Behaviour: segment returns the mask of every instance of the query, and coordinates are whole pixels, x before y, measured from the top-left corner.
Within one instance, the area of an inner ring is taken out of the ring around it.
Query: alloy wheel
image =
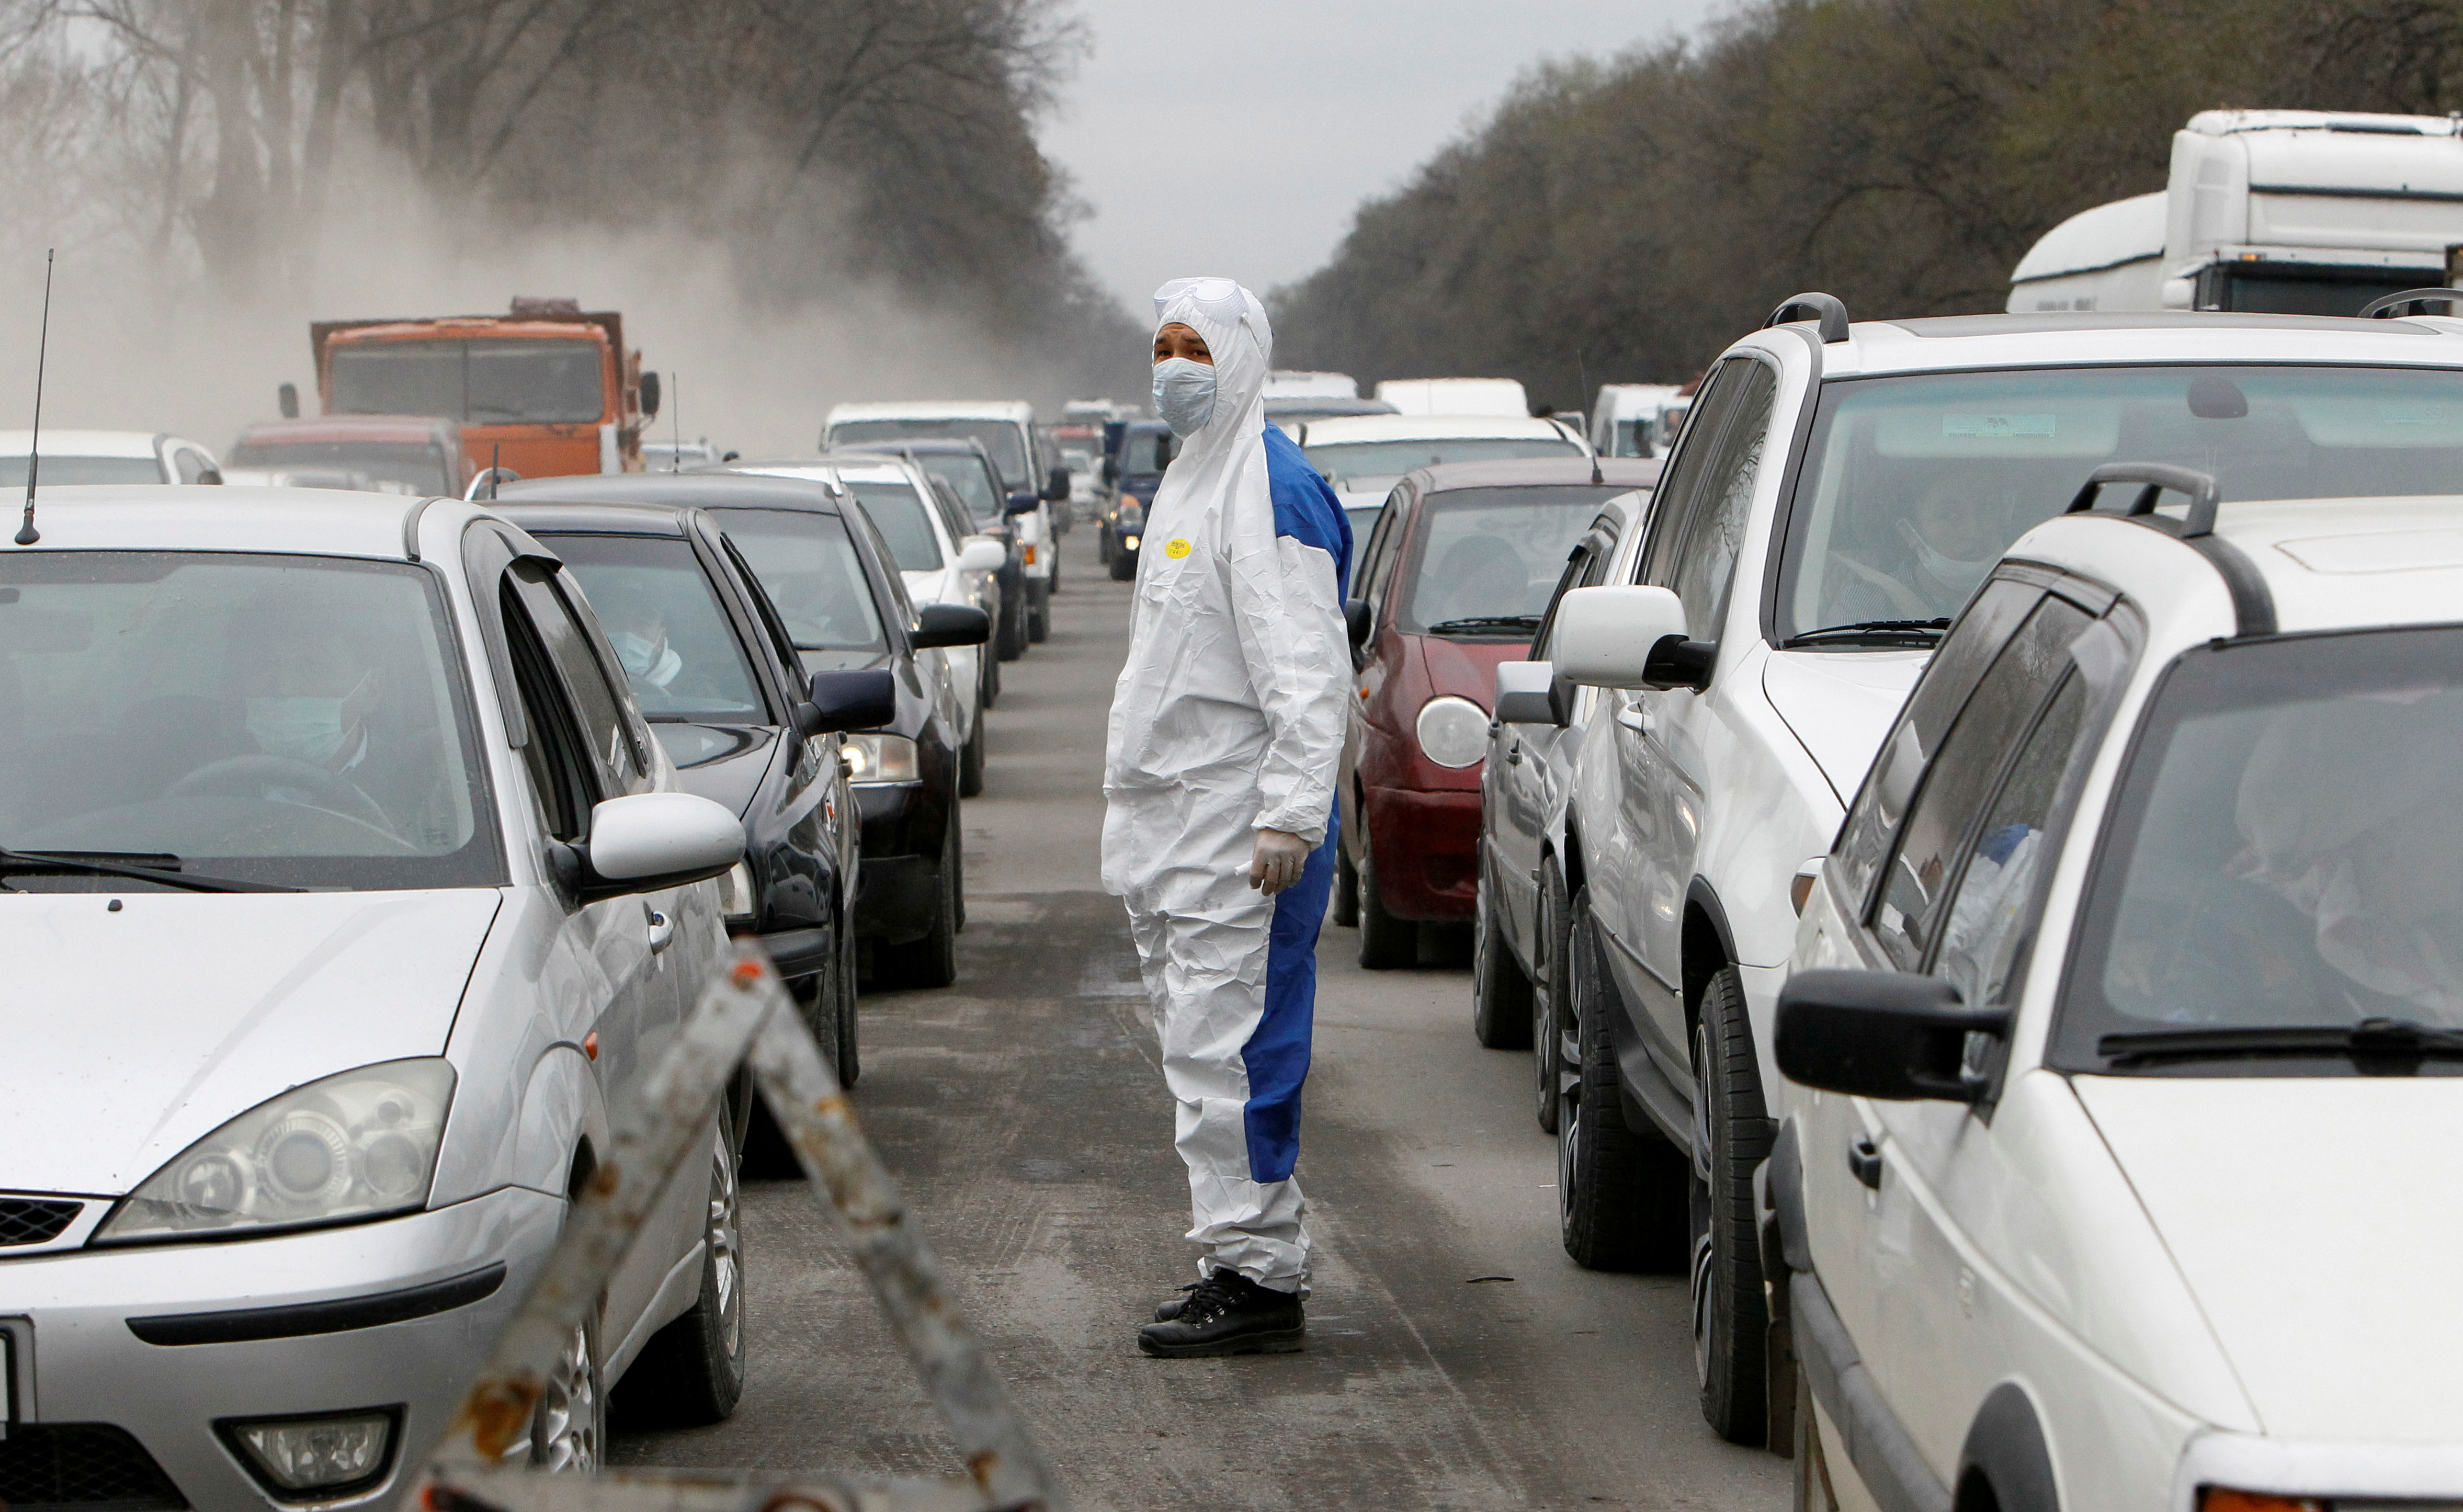
[[[1716,1267],[1712,1262],[1711,1208],[1710,1186],[1711,1133],[1709,1110],[1710,1090],[1706,1079],[1711,1066],[1707,1030],[1698,1020],[1694,1028],[1692,1047],[1696,1091],[1693,1101],[1691,1178],[1689,1194],[1689,1280],[1697,1387],[1709,1386],[1712,1332],[1717,1303]]]
[[[705,1238],[717,1295],[719,1346],[731,1361],[741,1354],[743,1345],[741,1293],[742,1253],[739,1224],[740,1194],[736,1165],[727,1132],[722,1129],[715,1145]]]
[[[547,1378],[534,1422],[532,1460],[534,1465],[555,1472],[594,1472],[599,1463],[603,1412],[592,1327],[587,1321],[577,1326]]]

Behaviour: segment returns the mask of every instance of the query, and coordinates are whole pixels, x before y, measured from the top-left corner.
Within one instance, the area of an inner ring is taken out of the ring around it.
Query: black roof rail
[[[1850,334],[1850,319],[1843,302],[1835,296],[1824,293],[1808,292],[1795,295],[1776,307],[1764,323],[1764,328],[1791,322],[1798,318],[1812,318],[1818,320],[1820,340],[1826,344],[1848,340]]]
[[[2181,467],[2150,463],[2115,463],[2097,468],[2063,513],[2093,514],[2101,490],[2109,484],[2141,484],[2141,490],[2125,512],[2103,515],[2144,525],[2174,537],[2207,559],[2224,580],[2234,608],[2236,638],[2272,635],[2278,627],[2271,591],[2253,561],[2234,544],[2212,534],[2221,497],[2218,481],[2210,473]],[[2179,523],[2153,513],[2159,495],[2168,490],[2185,494],[2191,500],[2186,515]]]
[[[2445,303],[2451,314],[2463,314],[2463,291],[2452,288],[2418,288],[2383,296],[2365,306],[2360,314],[2363,318],[2393,318],[2400,313],[2410,313],[2409,306],[2425,303]]]

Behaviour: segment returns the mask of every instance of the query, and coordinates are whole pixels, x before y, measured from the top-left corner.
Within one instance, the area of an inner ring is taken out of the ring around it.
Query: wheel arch
[[[2004,1382],[1989,1392],[1970,1427],[1961,1450],[1952,1512],[2058,1512],[2060,1505],[2057,1479],[2038,1414],[2028,1392],[2016,1382]]]
[[[1682,989],[1689,1034],[1698,1022],[1702,995],[1712,977],[1738,959],[1729,920],[1716,892],[1707,879],[1696,876],[1689,887],[1683,917],[1680,951]]]

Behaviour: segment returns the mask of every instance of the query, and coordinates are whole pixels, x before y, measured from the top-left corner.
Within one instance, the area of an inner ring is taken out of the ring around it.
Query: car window
[[[2348,1026],[2374,1017],[2463,1029],[2463,630],[2449,626],[2221,643],[2185,652],[2164,675],[2131,745],[2082,905],[2080,933],[2047,1058],[2068,1069],[2109,1070],[2097,1043],[2103,1034],[2210,1027]],[[2350,1059],[2265,1061],[2263,1075],[2351,1074]],[[2180,1066],[2232,1075],[2232,1063]],[[2454,1069],[2433,1061],[2420,1072]]]
[[[1328,443],[1305,447],[1304,458],[1336,488],[1342,488],[1359,479],[1391,478],[1430,466],[1451,463],[1580,456],[1582,449],[1560,433],[1515,437],[1435,437],[1421,439]]]
[[[813,511],[713,510],[778,610],[798,651],[886,651],[887,646],[872,589],[841,516]]]
[[[730,537],[721,536],[719,543],[747,603],[752,608],[769,643],[776,671],[786,675],[791,689],[804,681],[796,674],[801,664],[792,637],[756,573]],[[792,698],[799,701],[804,694],[796,691]]]
[[[943,523],[952,541],[962,545],[966,537],[977,533],[963,502],[945,480],[924,474],[924,481],[930,490],[932,504],[940,513]]]
[[[1399,487],[1388,496],[1370,537],[1364,567],[1356,579],[1359,593],[1371,606],[1373,619],[1381,619],[1390,569],[1410,515],[1410,494]]]
[[[829,427],[828,445],[834,448],[861,448],[867,443],[899,440],[944,439],[973,440],[983,447],[999,477],[1012,486],[1026,487],[1030,470],[1023,430],[1013,421],[992,420],[895,418],[840,422]]]
[[[923,453],[915,461],[928,472],[950,486],[957,493],[981,529],[996,526],[1002,518],[1003,499],[994,479],[982,458],[968,453]]]
[[[897,567],[903,571],[934,571],[945,565],[945,559],[925,500],[912,485],[902,481],[890,482],[850,481],[845,485],[886,542]]]
[[[1147,476],[1158,475],[1166,471],[1177,449],[1175,439],[1167,428],[1158,427],[1151,428],[1132,428],[1123,437],[1118,471],[1125,475]]]
[[[178,856],[202,873],[296,886],[351,889],[500,886],[503,873],[460,660],[433,574],[420,567],[296,555],[45,551],[0,558],[0,847]],[[11,878],[20,892],[52,886],[52,879]]]
[[[1699,406],[1699,422],[1669,463],[1655,492],[1650,532],[1637,581],[1673,588],[1680,557],[1679,550],[1726,416],[1732,412],[1756,362],[1735,357],[1720,363],[1706,382]]]
[[[1734,570],[1760,468],[1776,386],[1776,372],[1765,364],[1754,362],[1743,376],[1743,383],[1716,448],[1706,464],[1680,552],[1673,585],[1685,608],[1689,638],[1703,641],[1717,640],[1733,584]]]
[[[585,837],[589,814],[599,796],[576,716],[560,687],[543,635],[529,616],[527,602],[509,570],[500,586],[501,609],[511,664],[529,735],[521,755],[550,837],[576,843]]]
[[[634,790],[643,775],[623,707],[585,626],[564,597],[558,578],[541,563],[519,560],[511,570],[512,579],[569,698],[602,795],[610,796]],[[585,537],[559,537],[559,556],[564,543],[587,541]]]
[[[158,484],[165,481],[162,463],[154,457],[68,456],[45,453],[42,457],[38,485]],[[27,480],[27,459],[23,455],[0,457],[0,487],[22,489]]]
[[[883,587],[890,602],[890,615],[903,631],[916,623],[916,611],[902,576],[893,569],[883,575]],[[886,563],[891,559],[888,546],[878,528],[865,514],[859,512],[848,519],[849,529],[865,537],[871,545],[874,560]]]
[[[233,449],[229,459],[231,468],[281,471],[311,468],[342,470],[361,473],[380,489],[427,494],[451,494],[459,492],[452,482],[450,463],[439,448],[428,444],[409,443],[245,440]]]
[[[2044,595],[2021,629],[2001,650],[1952,724],[1937,757],[1928,765],[1884,872],[1871,918],[1875,936],[1902,970],[1918,970],[1938,927],[1962,847],[1980,821],[2010,757],[2072,664],[2066,651],[2091,618],[2065,600]]]
[[[1844,897],[1863,900],[1876,866],[1904,815],[1926,767],[1981,676],[2043,593],[2032,583],[2001,577],[1991,582],[1951,629],[1932,658],[1878,755],[1850,809],[1829,865]]]
[[[604,625],[608,641],[644,714],[654,721],[767,722],[769,712],[741,640],[690,541],[679,537],[567,535],[542,536],[566,562]],[[596,715],[587,697],[578,700],[586,721]],[[589,730],[595,742],[600,736],[594,722]]]
[[[2045,852],[2054,802],[2077,742],[2086,710],[2087,683],[2082,673],[2072,672],[2063,682],[2016,756],[1993,807],[1967,848],[1944,923],[1933,971],[1958,987],[1964,1003],[1980,1004],[2002,1002],[2018,948],[2030,935],[2036,909],[2035,883],[2047,859]]]
[[[1535,634],[1529,657],[1533,660],[1548,660],[1557,610],[1568,589],[1578,586],[1597,586],[1602,580],[1613,557],[1618,537],[1613,516],[1602,516],[1568,555],[1565,567],[1550,595],[1539,630]]]
[[[2110,462],[2169,463],[2212,473],[2227,500],[2390,496],[2444,493],[2463,471],[2463,373],[2423,367],[2152,365],[2010,370],[1837,381],[1823,385],[1782,548],[1774,628],[1780,639],[1820,627],[1879,620],[1951,616],[2004,550],[2030,527],[2063,511],[2092,470]]]
[[[1569,548],[1596,517],[1602,503],[1624,490],[1616,485],[1582,485],[1450,490],[1427,496],[1411,546],[1393,581],[1402,596],[1393,622],[1407,633],[1526,638],[1537,629]]]

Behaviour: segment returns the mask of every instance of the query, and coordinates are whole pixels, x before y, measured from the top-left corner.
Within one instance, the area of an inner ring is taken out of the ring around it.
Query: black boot
[[[1187,1288],[1185,1298],[1157,1307],[1158,1322],[1140,1327],[1139,1346],[1144,1354],[1162,1357],[1203,1357],[1299,1351],[1304,1346],[1304,1309],[1297,1295],[1267,1288],[1232,1271],[1217,1267],[1207,1280]]]

